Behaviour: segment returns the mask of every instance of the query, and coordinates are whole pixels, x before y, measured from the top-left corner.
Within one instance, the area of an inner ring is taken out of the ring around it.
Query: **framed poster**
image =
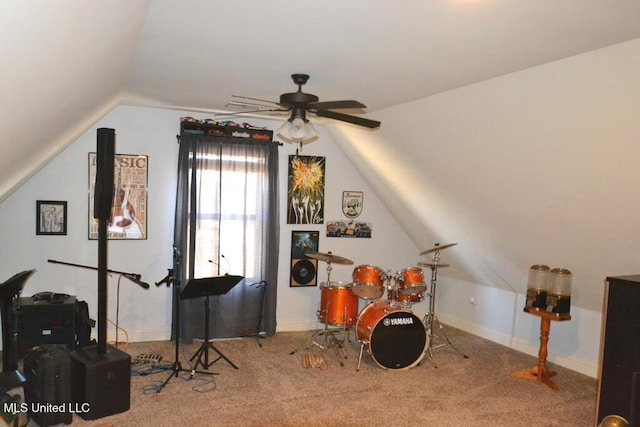
[[[36,203],[36,235],[67,235],[67,201],[44,201],[38,200]]]
[[[305,257],[305,252],[318,252],[319,231],[292,231],[291,256],[291,266],[290,287],[317,286],[317,260]]]
[[[325,158],[317,156],[307,156],[289,155],[288,182],[288,203],[287,224],[323,224],[324,217]]]
[[[114,196],[112,204],[111,215],[108,221],[107,239],[147,239],[147,194],[148,156],[138,155],[116,154],[114,161]],[[94,218],[94,194],[97,166],[96,161],[98,156],[93,151],[89,156],[89,240],[98,239],[98,219]]]

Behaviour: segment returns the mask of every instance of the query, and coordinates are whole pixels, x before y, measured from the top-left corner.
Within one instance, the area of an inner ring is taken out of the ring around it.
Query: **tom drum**
[[[426,285],[424,281],[424,275],[422,269],[419,267],[409,267],[411,268],[406,268],[400,271],[399,289],[399,293],[405,295],[412,295],[421,294],[426,291]]]
[[[377,301],[366,306],[359,315],[356,325],[357,338],[367,346],[368,352],[379,366],[389,369],[406,369],[416,366],[424,356],[427,345],[427,335],[425,327],[421,320],[411,312],[392,306],[389,301]]]
[[[352,279],[353,277],[353,285],[352,292],[358,297],[367,300],[381,298],[384,292],[384,287],[385,273],[378,267],[371,265],[360,265],[353,270]]]

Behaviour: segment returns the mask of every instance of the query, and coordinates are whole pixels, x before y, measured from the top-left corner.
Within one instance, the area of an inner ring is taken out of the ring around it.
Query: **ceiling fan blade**
[[[234,98],[249,100],[262,102],[277,105],[279,105],[279,103],[274,101],[259,99],[260,98],[255,98],[243,96],[235,95],[230,95]]]
[[[262,109],[242,111],[227,112],[221,113],[214,113],[213,116],[216,117],[225,117],[230,116],[228,117],[242,116],[246,114],[257,113],[280,112],[289,112],[289,109],[280,109],[276,108],[270,109],[266,109],[262,108]]]
[[[243,112],[242,109],[246,109],[268,111],[269,111],[276,107],[270,105],[266,105],[254,102],[242,101],[231,101],[226,104],[227,107],[232,108],[238,108],[239,112]]]
[[[366,105],[354,100],[340,100],[336,101],[312,102],[308,104],[312,108],[320,110],[348,109],[353,109],[366,108]]]
[[[345,114],[332,111],[328,110],[319,110],[315,112],[317,116],[325,117],[346,122],[369,128],[376,128],[380,126],[381,122],[350,115]]]

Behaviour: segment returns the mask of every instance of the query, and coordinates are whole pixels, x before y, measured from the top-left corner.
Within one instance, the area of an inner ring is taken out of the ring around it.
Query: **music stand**
[[[18,371],[17,356],[17,318],[14,312],[14,303],[17,296],[22,290],[27,280],[37,271],[35,270],[26,270],[16,274],[1,284],[0,289],[2,329],[2,371],[0,374],[0,392],[5,392],[24,383],[26,379],[22,373]]]
[[[190,299],[204,297],[205,321],[204,341],[201,346],[191,358],[190,362],[197,358],[194,368],[200,363],[205,370],[222,358],[228,362],[234,369],[239,369],[236,365],[214,346],[209,340],[210,296],[224,295],[245,277],[232,275],[225,275],[218,277],[191,279],[187,284],[181,293],[180,299]],[[209,348],[215,351],[219,357],[209,364]],[[201,361],[204,355],[204,363]]]
[[[174,276],[174,269],[168,269],[168,274],[160,282],[156,282],[156,287],[165,282],[169,286],[173,286],[173,322],[175,345],[175,350],[174,361],[171,367],[172,374],[157,388],[156,393],[160,393],[173,377],[178,378],[180,372],[190,372],[190,378],[193,378],[195,374],[217,375],[217,373],[212,373],[204,371],[198,371],[195,366],[191,369],[185,369],[180,362],[179,357],[180,335],[181,320],[180,311],[180,280]],[[174,245],[174,265],[178,267],[181,257],[176,247]]]

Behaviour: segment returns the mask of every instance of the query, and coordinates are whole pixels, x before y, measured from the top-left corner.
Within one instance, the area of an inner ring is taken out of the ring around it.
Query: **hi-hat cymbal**
[[[424,267],[428,267],[432,268],[437,267],[449,267],[450,265],[451,264],[443,263],[418,262],[418,265]]]
[[[434,252],[438,251],[457,245],[457,243],[453,243],[444,245],[441,245],[437,243],[433,248],[420,252],[419,256],[420,255],[423,255]]]
[[[335,255],[331,254],[331,252],[326,253],[316,252],[304,252],[307,257],[330,263],[348,265],[353,264],[353,261],[349,259]]]

